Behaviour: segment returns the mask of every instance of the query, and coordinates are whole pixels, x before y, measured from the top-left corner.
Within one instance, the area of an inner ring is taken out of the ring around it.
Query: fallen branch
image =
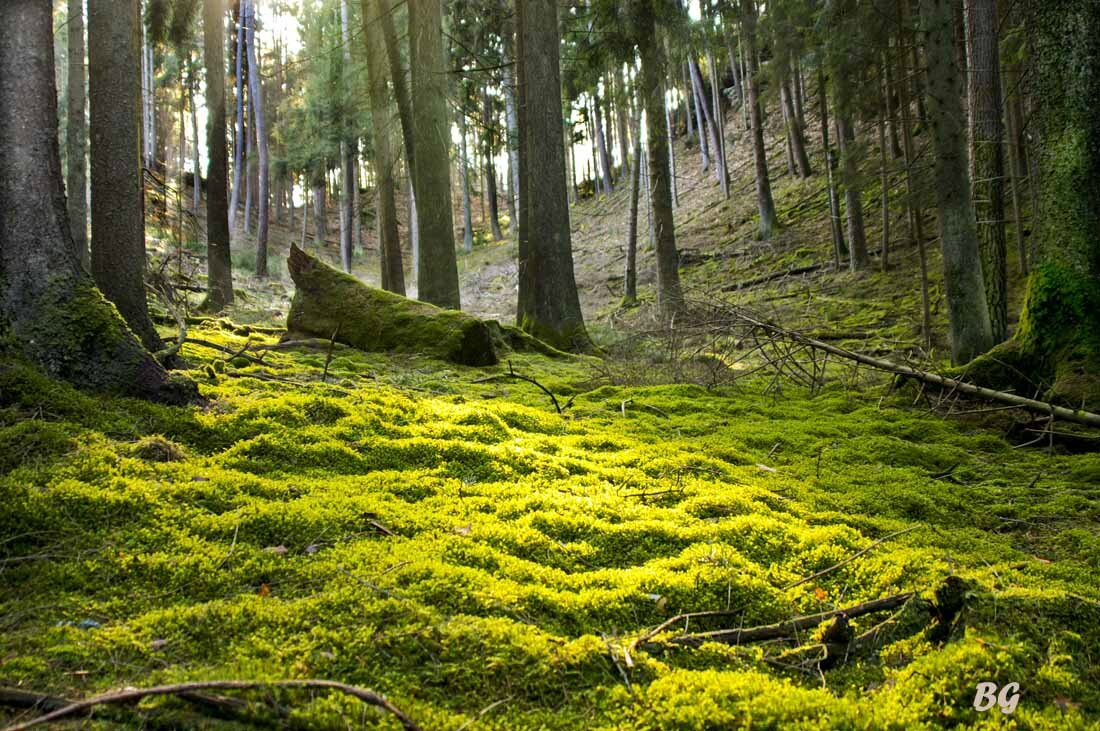
[[[549,389],[533,378],[516,373],[512,363],[509,359],[508,364],[509,369],[507,373],[494,374],[486,377],[475,380],[474,383],[484,383],[503,378],[511,378],[527,382],[533,384],[545,393],[551,400],[558,414],[563,414],[565,409],[568,409],[572,404],[575,397],[570,397],[564,405],[561,405],[555,395]]]
[[[850,607],[816,614],[797,617],[776,624],[740,629],[724,629],[678,636],[671,639],[670,643],[691,647],[698,647],[707,642],[717,642],[734,645],[738,645],[791,637],[814,628],[826,621],[843,615],[849,619],[873,613],[893,610],[907,602],[915,595],[912,591],[871,601]]]
[[[192,694],[204,690],[245,690],[281,688],[330,689],[352,696],[367,704],[378,707],[395,716],[407,731],[420,731],[420,727],[402,711],[384,697],[371,690],[327,680],[304,679],[299,680],[267,681],[234,681],[230,680],[190,682],[141,688],[131,688],[107,693],[71,703],[32,720],[8,726],[4,731],[21,731],[81,713],[102,705],[131,703],[152,696]]]

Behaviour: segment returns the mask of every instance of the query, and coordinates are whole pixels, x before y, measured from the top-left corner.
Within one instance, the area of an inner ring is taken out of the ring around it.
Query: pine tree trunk
[[[455,248],[449,149],[450,127],[447,109],[448,75],[443,56],[441,0],[409,0],[410,63],[412,79],[412,112],[415,122],[413,130],[415,157],[413,176],[420,236],[418,298],[444,308],[461,309]]]
[[[85,49],[83,7],[83,0],[68,0],[69,14],[68,27],[69,61],[68,67],[66,144],[67,148],[66,162],[67,170],[66,174],[68,211],[75,251],[86,269],[90,267],[90,252],[88,244],[87,142]]]
[[[637,248],[638,216],[642,163],[641,159],[642,151],[640,128],[640,114],[637,114],[632,131],[634,142],[634,161],[631,172],[631,182],[630,203],[628,223],[628,232],[626,244],[626,260],[624,280],[624,291],[622,305],[628,307],[635,305],[637,301]]]
[[[486,186],[486,193],[488,198],[491,232],[494,240],[500,241],[503,237],[499,219],[499,201],[494,158],[497,146],[496,139],[496,123],[493,117],[491,99],[488,92],[488,86],[484,86],[482,92],[482,124],[485,129],[484,143],[484,162]]]
[[[225,61],[224,56],[225,0],[204,0],[203,20],[204,28],[204,63],[206,70],[207,147],[208,155],[207,188],[207,241],[208,293],[201,309],[218,313],[234,301],[230,244],[229,204],[227,194],[226,108],[224,82]]]
[[[671,324],[684,308],[684,301],[678,272],[679,256],[677,251],[674,225],[669,164],[668,133],[666,122],[664,80],[667,74],[663,45],[657,40],[655,10],[652,4],[653,0],[640,0],[635,20],[640,33],[638,44],[641,63],[641,88],[645,106],[647,123],[647,174],[650,187],[652,219],[656,244],[658,304],[663,320]]]
[[[1002,108],[997,7],[995,0],[966,0],[966,24],[970,53],[969,94],[970,135],[973,147],[973,166],[975,174],[973,185],[981,258],[994,343],[1003,342],[1007,337],[1008,322],[1007,299],[1007,247],[1005,227],[1004,178]]]
[[[249,87],[250,105],[253,109],[255,133],[250,135],[250,140],[255,137],[258,159],[257,204],[258,212],[256,269],[256,275],[262,278],[268,276],[268,243],[269,165],[267,132],[265,122],[260,70],[258,64],[255,35],[255,8],[252,0],[243,0],[248,6],[248,19],[247,46],[249,70]]]
[[[243,78],[244,62],[244,42],[245,30],[242,16],[238,8],[237,19],[235,70],[235,91],[236,117],[234,141],[234,156],[232,186],[228,215],[228,225],[232,233],[240,203],[244,147],[245,143],[244,134],[244,82]]]
[[[189,84],[188,88],[190,117],[192,136],[192,155],[193,177],[192,202],[192,211],[197,215],[201,206],[202,188],[201,156],[199,147],[198,124],[196,97],[196,88],[195,71],[192,66],[189,73]]]
[[[812,171],[806,149],[803,127],[793,103],[790,80],[786,78],[781,86],[781,101],[785,106],[788,123],[788,133],[791,143],[792,152],[796,165],[798,177],[806,178],[812,175]]]
[[[707,116],[704,112],[706,105],[704,101],[701,84],[698,79],[697,67],[693,59],[689,59],[687,67],[692,91],[691,97],[694,105],[696,124],[702,161],[702,167],[704,171],[710,168],[710,156],[714,151],[710,143],[711,137],[708,133]]]
[[[362,0],[362,20],[364,37],[366,41],[368,81],[373,137],[373,162],[376,178],[378,232],[379,236],[381,283],[384,290],[405,295],[405,282],[397,218],[395,173],[396,157],[393,146],[390,122],[391,117],[387,78],[384,36],[378,19],[384,11],[382,0]]]
[[[327,233],[326,210],[326,187],[323,169],[314,179],[313,188],[314,232],[314,241],[319,250],[323,249],[326,243]]]
[[[470,184],[470,168],[467,137],[468,133],[464,104],[460,103],[456,113],[459,132],[459,162],[463,201],[463,249],[467,254],[473,250],[472,206]]]
[[[509,190],[510,234],[514,237],[518,231],[518,203],[520,191],[518,154],[519,136],[516,107],[516,94],[514,74],[511,68],[506,67],[503,74],[504,80],[505,117],[507,130],[506,140],[509,162]],[[575,179],[575,160],[573,166],[573,187],[576,188]],[[506,33],[505,47],[509,48],[510,42]],[[509,59],[506,53],[505,60]]]
[[[146,263],[144,228],[144,200],[142,167],[140,157],[140,87],[141,21],[138,0],[125,0],[115,4],[110,12],[91,12],[88,20],[92,230],[91,264],[93,277],[103,294],[114,303],[123,317],[148,350],[160,350],[159,337],[149,317],[143,276]]]
[[[869,261],[863,215],[861,188],[859,184],[859,173],[854,146],[854,133],[849,117],[839,108],[835,117],[837,126],[838,147],[840,154],[842,181],[844,185],[845,209],[848,225],[848,239],[850,247],[850,270],[855,271],[868,268]]]
[[[951,339],[952,360],[956,363],[968,362],[992,346],[992,333],[975,228],[974,210],[971,203],[964,120],[961,102],[962,89],[954,58],[954,19],[950,0],[920,0],[921,21],[926,33],[925,48],[928,90],[927,108],[932,129],[935,152],[935,181]]]
[[[722,108],[718,69],[712,52],[708,50],[707,57],[710,72],[711,89],[713,101],[713,128],[715,156],[718,162],[718,169],[719,181],[723,191],[723,195],[727,200],[730,196],[730,186],[724,129],[724,118]]]
[[[830,145],[829,132],[829,119],[826,82],[823,70],[819,69],[819,95],[822,145],[825,161],[830,222],[833,243],[834,259],[837,270],[840,268],[842,259],[847,253],[847,247],[843,234],[843,229],[840,223],[839,199],[834,174],[834,156]]]
[[[633,131],[628,125],[628,86],[621,68],[618,74],[611,75],[617,86],[617,92],[615,96],[615,107],[620,133],[618,137],[621,160],[621,173],[624,177],[631,172],[630,152],[631,148],[630,135]]]
[[[517,323],[524,330],[559,349],[588,350],[592,347],[584,326],[574,274],[569,217],[564,149],[560,142],[563,137],[561,86],[559,59],[560,41],[556,0],[517,0],[516,24],[519,64],[517,71],[521,139],[520,174],[523,202],[519,242]]]
[[[606,137],[604,132],[603,117],[598,89],[593,90],[593,104],[596,141],[600,164],[604,193],[609,194],[613,192],[611,165]]]
[[[355,173],[357,152],[357,141],[353,138],[341,139],[341,261],[346,272],[351,272],[355,234],[354,190],[357,186]],[[340,0],[341,37],[343,52],[343,63],[342,71],[345,86],[351,62],[348,0]]]
[[[779,226],[771,191],[765,145],[763,134],[763,118],[759,96],[758,63],[755,38],[757,17],[756,0],[742,0],[742,16],[744,44],[745,48],[749,114],[753,147],[756,192],[760,220],[759,225],[760,239],[767,240],[776,232]]]

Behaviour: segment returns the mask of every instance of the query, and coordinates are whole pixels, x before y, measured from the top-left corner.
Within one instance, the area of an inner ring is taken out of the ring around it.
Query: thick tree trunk
[[[636,21],[640,34],[638,44],[641,63],[641,88],[645,106],[647,125],[647,173],[650,186],[652,218],[655,236],[657,267],[658,305],[663,319],[671,324],[685,307],[678,271],[679,257],[677,250],[674,225],[669,164],[668,133],[666,124],[664,80],[667,74],[663,46],[657,39],[654,0],[638,0]]]
[[[247,37],[249,74],[249,95],[255,123],[254,137],[256,141],[258,164],[257,206],[258,210],[256,268],[256,275],[262,278],[268,276],[268,246],[269,164],[267,132],[265,122],[260,70],[258,64],[255,35],[255,8],[252,0],[244,0],[248,7],[248,28]]]
[[[1003,131],[997,6],[995,0],[966,0],[966,23],[969,49],[971,54],[968,77],[970,134],[974,154],[972,163],[974,171],[973,189],[983,272],[994,344],[1007,339],[1008,320],[1007,301],[1007,247],[1005,227]]]
[[[204,0],[204,63],[206,70],[207,145],[208,155],[207,188],[207,241],[208,293],[202,309],[215,312],[220,311],[233,302],[232,269],[230,246],[229,204],[227,196],[227,167],[224,40],[225,16],[225,0]]]
[[[105,296],[114,303],[132,330],[150,352],[161,349],[159,337],[149,317],[143,276],[146,263],[144,228],[143,174],[140,157],[140,7],[137,0],[118,0],[109,14],[101,9],[89,14],[89,86],[90,110],[92,237],[91,258],[93,276]]]
[[[517,70],[521,153],[519,157],[522,207],[519,247],[517,323],[523,330],[561,350],[589,350],[592,346],[584,326],[574,274],[568,204],[562,114],[561,84],[559,60],[560,41],[556,0],[518,0],[516,19],[518,56],[522,61]]]
[[[288,261],[288,270],[296,286],[287,322],[287,332],[325,338],[367,351],[396,351],[426,353],[465,365],[480,366],[495,364],[498,360],[491,330],[486,323],[464,313],[440,308],[367,286],[352,276],[336,270],[292,245]]]
[[[62,181],[58,139],[51,5],[40,0],[8,0],[0,5],[0,322],[25,356],[52,376],[70,380],[79,386],[181,404],[198,398],[194,384],[172,378],[140,344],[81,267],[72,242]],[[136,174],[139,161],[139,70],[137,25],[130,28],[134,40],[126,45],[133,51],[130,137],[130,179]],[[96,70],[97,83],[102,83],[104,67]],[[127,20],[114,13],[113,21]],[[103,42],[103,29],[95,25]]]
[[[391,122],[392,117],[387,85],[385,45],[379,18],[386,11],[381,0],[362,0],[362,18],[368,65],[368,80],[373,136],[374,165],[377,191],[377,213],[380,248],[381,283],[384,290],[405,295],[404,273],[398,228],[394,174],[396,159],[392,141]]]
[[[83,6],[84,0],[68,0],[69,14],[68,27],[69,61],[68,66],[66,148],[68,211],[75,251],[86,269],[90,267],[90,251],[88,245],[87,137],[85,48]]]
[[[460,300],[455,245],[449,151],[450,127],[447,109],[448,75],[443,56],[441,0],[409,0],[410,63],[412,79],[412,112],[415,122],[413,131],[415,154],[413,173],[420,236],[418,298],[442,307],[460,309]]]
[[[771,191],[766,152],[763,134],[763,118],[759,97],[759,67],[755,40],[757,16],[756,0],[742,0],[742,15],[743,33],[746,61],[746,82],[753,149],[756,193],[760,220],[759,225],[760,239],[767,240],[778,230],[779,226]]]
[[[960,81],[955,63],[952,3],[947,0],[920,0],[921,20],[926,33],[925,52],[927,63],[928,100],[927,105],[935,150],[935,181],[951,339],[952,361],[964,364],[987,350],[993,345],[989,314],[976,235],[974,211],[971,201]]]

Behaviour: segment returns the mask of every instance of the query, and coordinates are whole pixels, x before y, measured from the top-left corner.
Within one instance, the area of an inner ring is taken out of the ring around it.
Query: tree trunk
[[[218,313],[234,301],[230,244],[229,204],[227,194],[226,110],[224,85],[225,69],[224,48],[225,0],[204,0],[204,63],[206,70],[207,145],[208,155],[207,188],[207,265],[208,269],[207,296],[201,309]]]
[[[974,213],[971,200],[960,82],[955,62],[952,4],[949,0],[920,0],[921,21],[926,33],[925,51],[927,63],[928,100],[927,104],[935,151],[935,181],[951,339],[952,361],[964,364],[987,350],[993,345],[989,314],[976,235]]]
[[[140,62],[142,74],[141,82],[142,126],[142,158],[144,167],[152,171],[157,171],[157,161],[156,150],[157,146],[156,127],[155,82],[154,55],[152,45],[148,43],[147,36],[144,23],[140,21],[140,6],[139,15],[141,46]]]
[[[760,220],[759,227],[760,239],[767,240],[776,232],[779,226],[771,191],[765,145],[763,134],[763,117],[759,97],[758,63],[755,38],[756,32],[757,13],[756,0],[742,0],[742,14],[743,32],[746,60],[746,72],[749,114],[753,147],[756,192]]]
[[[718,162],[718,168],[719,182],[722,188],[724,198],[728,199],[730,195],[730,187],[724,130],[724,119],[721,102],[721,95],[718,69],[712,52],[707,50],[707,58],[710,72],[711,89],[713,101],[713,117],[712,122],[715,156]]]
[[[419,205],[417,212],[420,236],[418,298],[445,308],[460,309],[460,299],[455,248],[449,151],[450,127],[447,110],[448,76],[443,55],[441,0],[409,0],[410,65],[412,76],[412,113],[415,120],[413,131],[415,155],[413,170],[414,191]]]
[[[978,223],[979,245],[994,343],[1003,342],[1007,337],[1008,322],[1007,301],[1007,246],[1005,229],[1003,132],[997,7],[995,0],[966,0],[966,24],[970,50],[969,97],[970,135],[973,147],[974,189],[975,211]]]
[[[788,134],[794,159],[796,164],[797,173],[799,177],[806,178],[813,175],[805,145],[804,131],[798,114],[793,103],[792,93],[790,89],[791,85],[789,79],[785,79],[781,87],[781,102],[785,105],[788,128]]]
[[[35,0],[8,0],[0,5],[0,275],[0,324],[26,357],[52,376],[70,380],[78,386],[175,403],[197,400],[195,384],[172,378],[140,344],[81,267],[72,242],[61,175],[52,30],[51,4]],[[90,23],[90,42],[99,63],[94,75],[97,89],[111,69],[102,57],[104,22],[113,22],[127,41],[122,47],[132,54],[129,135],[129,181],[133,181],[139,170],[140,71],[136,5]],[[92,91],[96,118],[103,114],[102,97],[97,102]]]
[[[842,110],[838,110],[836,115],[838,146],[840,153],[842,180],[844,184],[845,209],[848,225],[848,239],[850,247],[850,270],[855,271],[867,268],[869,264],[869,257],[867,248],[862,206],[861,187],[858,182],[859,172],[856,157],[856,151],[853,146],[854,132],[849,118]]]
[[[201,206],[202,179],[201,162],[201,155],[199,146],[198,121],[196,98],[196,88],[195,69],[192,64],[189,73],[189,84],[188,88],[192,142],[193,185],[192,192],[192,211],[197,215]]]
[[[66,142],[67,150],[66,162],[67,168],[68,213],[71,226],[74,247],[83,266],[90,269],[90,253],[88,245],[87,147],[85,49],[83,7],[83,0],[69,0],[68,40],[69,48]]]
[[[843,229],[840,223],[840,215],[838,194],[834,174],[834,158],[829,139],[829,121],[826,79],[823,70],[819,69],[819,90],[821,133],[827,179],[827,187],[829,207],[830,225],[833,241],[834,259],[836,267],[839,271],[842,259],[847,253],[847,247],[843,234]]]
[[[611,164],[606,137],[604,132],[603,117],[600,98],[597,85],[593,92],[593,100],[595,131],[604,191],[605,194],[611,194],[614,190],[612,181]]]
[[[666,124],[664,80],[667,74],[663,47],[657,38],[654,0],[636,0],[638,4],[635,19],[641,35],[637,40],[641,62],[641,87],[646,111],[647,129],[647,172],[651,191],[651,206],[656,246],[658,303],[662,318],[668,323],[672,323],[685,307],[678,271],[679,257],[677,252],[673,214],[669,163],[668,132]]]
[[[249,69],[249,96],[254,118],[254,133],[250,138],[255,137],[258,156],[258,183],[257,187],[258,209],[256,275],[263,278],[268,276],[268,243],[269,165],[267,132],[265,122],[260,70],[258,64],[255,36],[255,8],[252,0],[242,0],[247,4],[248,10],[247,48]]]
[[[459,163],[462,189],[463,211],[463,250],[467,253],[471,252],[473,248],[472,207],[469,176],[470,168],[468,151],[466,114],[465,105],[461,99],[456,113],[459,132]]]
[[[510,235],[515,236],[518,232],[518,210],[520,190],[518,152],[519,136],[516,107],[516,92],[514,74],[511,67],[504,68],[503,79],[507,133],[506,140],[509,162],[509,196],[510,218]],[[509,48],[510,44],[506,34],[505,47]],[[575,164],[573,164],[574,187],[575,189]],[[506,63],[508,58],[506,53],[505,58]]]
[[[693,59],[689,59],[687,66],[691,89],[691,98],[693,102],[695,113],[696,127],[698,131],[698,138],[703,171],[710,169],[710,154],[713,150],[710,144],[711,137],[708,133],[707,116],[704,112],[706,106],[704,102],[701,84],[697,79],[698,75],[697,67]]]
[[[393,147],[390,122],[392,118],[387,85],[386,61],[383,35],[378,18],[386,11],[381,0],[362,0],[362,21],[367,55],[369,95],[373,135],[373,160],[376,178],[381,279],[382,289],[402,295],[406,293],[398,227],[394,172],[396,158]]]
[[[519,246],[517,323],[523,330],[561,350],[588,350],[592,347],[584,325],[573,269],[564,150],[560,142],[563,137],[561,86],[559,59],[560,41],[556,0],[518,0],[516,17],[517,55],[522,60],[517,71],[521,153],[519,157],[522,207]]]
[[[91,166],[92,237],[91,259],[93,276],[105,296],[114,303],[123,317],[148,350],[160,350],[160,339],[149,317],[143,276],[146,263],[144,228],[143,178],[140,152],[140,8],[137,0],[121,0],[112,5],[112,13],[100,11],[89,14],[89,78]]]
[[[314,178],[313,187],[314,231],[314,241],[319,250],[325,246],[327,235],[326,206],[326,187],[323,168]]]
[[[233,231],[237,213],[240,203],[240,196],[242,177],[242,168],[245,142],[244,135],[244,82],[243,78],[244,62],[244,44],[245,30],[242,16],[238,8],[237,20],[235,71],[235,87],[236,119],[234,141],[234,159],[231,195],[228,214],[228,224],[231,232]]]
[[[351,272],[355,230],[354,190],[356,186],[355,174],[357,151],[357,141],[353,138],[341,139],[341,259],[345,272]],[[340,0],[341,37],[343,50],[342,78],[346,86],[351,60],[350,50],[349,13],[348,0]]]
[[[485,129],[484,140],[484,161],[487,198],[488,196],[490,224],[493,239],[499,241],[503,236],[499,220],[499,201],[494,158],[497,146],[496,139],[496,124],[493,117],[491,98],[486,84],[482,91],[482,124]]]
[[[672,137],[671,112],[666,103],[665,108],[665,115],[669,156],[671,198],[674,207],[679,207],[679,200],[675,148]],[[635,125],[635,132],[640,135],[640,125]],[[641,111],[640,103],[636,114],[640,115]]]
[[[630,203],[628,223],[628,232],[626,244],[626,262],[624,280],[624,291],[622,303],[624,307],[634,306],[637,301],[637,247],[638,215],[640,191],[642,162],[641,158],[642,152],[640,129],[640,110],[636,115],[632,131],[634,142],[634,161],[631,172],[631,182]]]
[[[625,74],[620,66],[617,73],[611,75],[617,86],[617,93],[615,97],[615,107],[620,131],[619,138],[620,155],[622,160],[621,171],[623,177],[631,172],[630,152],[631,146],[629,135],[634,132],[628,125],[628,108],[629,86],[625,78]]]

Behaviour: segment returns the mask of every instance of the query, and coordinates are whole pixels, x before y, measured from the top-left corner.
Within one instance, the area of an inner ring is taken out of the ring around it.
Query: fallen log
[[[458,311],[446,310],[365,285],[355,278],[331,267],[292,245],[288,259],[288,270],[296,287],[287,322],[288,337],[311,335],[329,339],[336,333],[335,340],[358,349],[371,352],[388,351],[415,352],[435,355],[460,364],[476,366],[491,365],[498,362],[492,329],[488,323]]]

